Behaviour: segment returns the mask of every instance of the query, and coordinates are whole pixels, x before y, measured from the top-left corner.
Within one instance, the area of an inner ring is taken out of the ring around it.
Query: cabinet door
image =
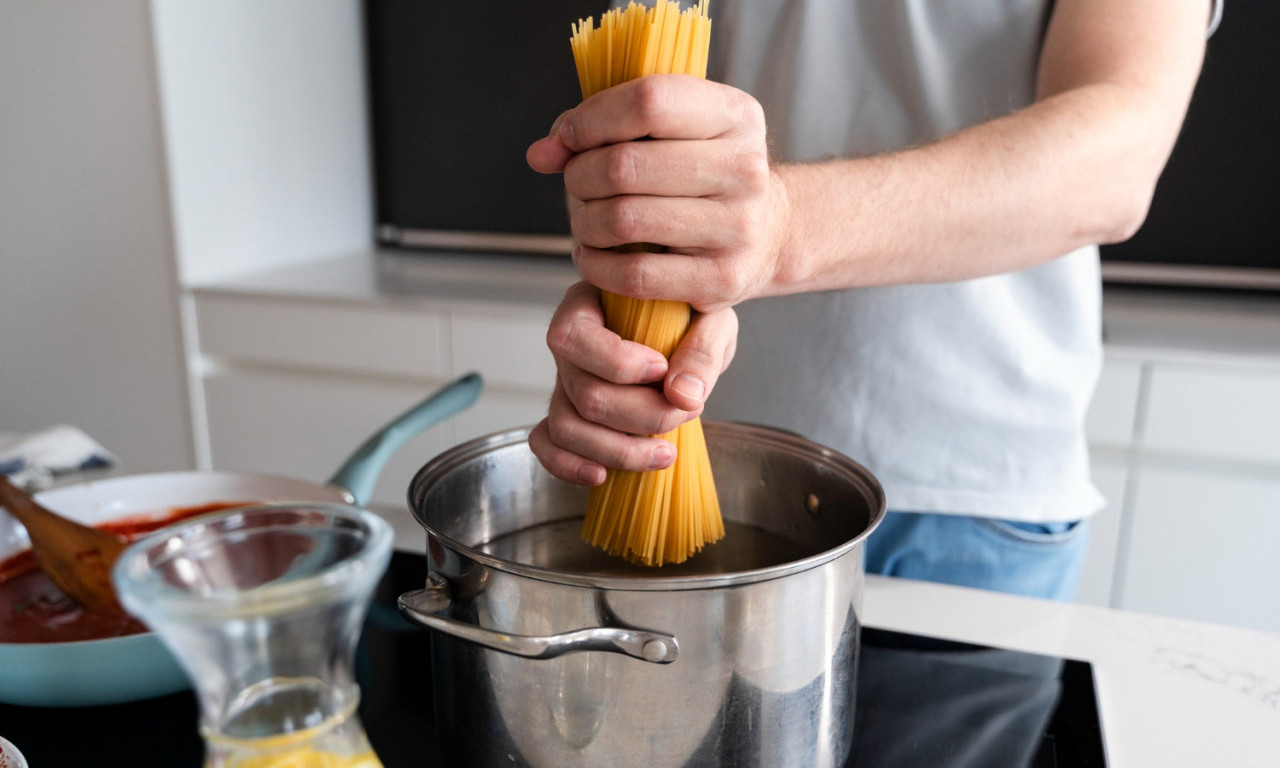
[[[1270,369],[1166,363],[1153,364],[1143,448],[1147,451],[1241,462],[1257,462],[1280,467],[1280,372]]]
[[[473,407],[456,418],[456,437],[458,442],[493,433],[534,425],[546,415],[549,394],[533,394],[488,390]]]
[[[1275,556],[1280,538],[1280,471],[1253,473],[1175,465],[1152,466],[1153,462],[1146,464],[1138,476],[1133,515],[1133,528],[1124,574],[1121,608],[1236,625],[1280,632],[1280,557]]]
[[[479,305],[466,307],[450,313],[451,369],[458,372],[480,371],[489,387],[550,393],[556,377],[555,361],[546,344],[546,336],[552,313],[550,308],[529,308],[521,312]]]
[[[352,379],[273,371],[231,371],[211,376],[204,381],[212,463],[213,469],[278,474],[323,484],[368,436],[443,384]],[[397,547],[422,551],[426,537],[408,512],[406,497],[411,478],[422,465],[454,442],[454,423],[451,419],[424,432],[399,449],[380,474],[370,506],[384,514],[397,530]]]

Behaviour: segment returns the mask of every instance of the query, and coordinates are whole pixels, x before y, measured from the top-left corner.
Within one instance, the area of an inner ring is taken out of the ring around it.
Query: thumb
[[[695,313],[690,329],[670,358],[668,372],[664,382],[664,392],[667,400],[680,409],[699,412],[719,377],[732,361],[736,348],[738,328],[738,319],[732,307],[705,314]]]
[[[562,173],[568,161],[574,154],[563,142],[559,134],[559,128],[565,117],[563,113],[554,123],[548,135],[532,143],[526,151],[526,161],[533,170],[543,174]]]

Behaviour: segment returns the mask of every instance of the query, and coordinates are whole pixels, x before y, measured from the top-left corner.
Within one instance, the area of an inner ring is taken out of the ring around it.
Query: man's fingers
[[[566,147],[575,152],[642,138],[673,139],[711,139],[734,131],[747,124],[764,126],[763,113],[757,102],[737,89],[690,75],[653,75],[622,83],[595,95],[564,115],[556,132]]]
[[[632,435],[616,431],[588,420],[579,415],[562,388],[557,386],[550,401],[547,419],[536,428],[530,438],[531,449],[548,470],[560,478],[577,483],[596,484],[597,468],[610,467],[636,471],[660,469],[670,466],[675,457],[675,446],[660,438]]]
[[[562,113],[553,124],[548,136],[533,142],[526,152],[526,161],[531,168],[537,172],[547,174],[563,172],[568,162],[573,156],[573,152],[564,145],[559,136],[560,127],[567,113]]]
[[[741,153],[739,142],[714,140],[707,142],[656,140],[627,142],[605,146],[577,154],[564,167],[566,188],[577,197],[586,200],[640,194],[673,197],[727,197],[739,194],[742,187],[754,180],[740,172],[734,156]]]
[[[688,332],[672,356],[667,377],[664,383],[664,393],[668,401],[679,409],[691,411],[700,409],[717,382],[719,377],[732,361],[736,348],[738,325],[736,314],[731,308],[711,313],[696,315]]]
[[[606,328],[600,302],[600,291],[586,282],[581,282],[571,287],[556,312],[548,329],[547,344],[557,361],[571,365],[605,381],[616,384],[646,384],[661,380],[667,369],[665,358],[658,352],[640,343],[626,340]]]
[[[538,423],[531,432],[528,439],[530,448],[539,461],[552,475],[568,482],[592,486],[603,483],[607,472],[604,466],[558,446],[550,439],[549,418]]]

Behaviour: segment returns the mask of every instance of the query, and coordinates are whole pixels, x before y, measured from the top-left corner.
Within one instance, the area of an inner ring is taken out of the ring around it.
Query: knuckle
[[[711,289],[709,293],[727,300],[732,300],[743,295],[749,286],[748,281],[745,274],[734,266],[732,259],[716,260],[713,269],[706,276]]]
[[[763,149],[752,149],[746,153],[745,160],[740,170],[740,184],[754,193],[758,193],[768,188],[770,181],[770,171],[767,154]]]
[[[573,352],[581,346],[583,334],[589,321],[578,312],[565,314],[560,312],[554,317],[546,332],[546,345],[557,359],[570,356]]]
[[[634,191],[639,177],[639,149],[631,143],[614,145],[607,154],[603,171],[609,187],[623,193]]]
[[[573,333],[573,328],[572,324],[561,322],[554,322],[549,326],[546,336],[546,345],[556,359],[562,357],[570,348],[570,343]]]
[[[620,467],[630,469],[640,466],[641,451],[635,444],[629,441],[620,445],[614,450],[613,463]]]
[[[651,127],[660,124],[669,111],[669,101],[665,90],[657,80],[650,78],[640,78],[636,83],[632,93],[632,109],[643,125]]]
[[[573,444],[575,435],[575,431],[571,425],[565,419],[549,416],[546,422],[546,431],[548,440],[552,445],[563,448]]]
[[[649,292],[651,284],[646,268],[638,259],[632,259],[620,272],[618,277],[619,293],[626,296],[644,299],[649,297]]]
[[[611,236],[618,238],[620,242],[631,242],[637,239],[640,226],[636,204],[631,200],[624,198],[609,200],[603,207],[602,213],[603,225]]]
[[[610,413],[610,399],[605,392],[603,387],[595,385],[588,385],[579,392],[574,402],[574,406],[580,416],[587,421],[595,423],[603,423]]]
[[[683,366],[694,370],[715,373],[720,369],[719,356],[711,345],[711,340],[702,335],[693,339],[694,343],[686,350],[682,360]]]

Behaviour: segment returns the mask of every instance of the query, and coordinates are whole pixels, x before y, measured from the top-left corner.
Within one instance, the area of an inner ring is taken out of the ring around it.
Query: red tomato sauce
[[[149,630],[142,623],[125,613],[88,612],[60,590],[37,565],[33,551],[25,550],[0,562],[0,643],[39,643],[87,640],[138,634]],[[131,541],[171,524],[203,514],[258,503],[254,502],[215,502],[198,506],[175,508],[162,515],[137,515],[115,520],[94,526]]]

